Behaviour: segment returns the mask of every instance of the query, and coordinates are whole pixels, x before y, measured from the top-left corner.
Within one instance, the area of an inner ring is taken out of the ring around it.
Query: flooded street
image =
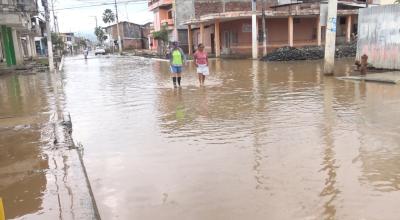
[[[0,197],[3,201],[6,219],[34,219],[43,220],[66,219],[94,219],[94,215],[91,202],[77,152],[68,148],[67,142],[63,137],[60,127],[57,122],[57,115],[61,113],[63,108],[63,99],[62,90],[57,85],[57,78],[54,74],[44,73],[32,74],[28,72],[22,75],[12,74],[0,75]]]
[[[193,65],[185,69],[182,89],[173,90],[167,62],[130,57],[118,58],[92,58],[85,61],[78,56],[66,60],[63,78],[66,108],[72,115],[74,140],[84,146],[84,160],[102,219],[288,219],[337,219],[394,220],[400,217],[400,186],[400,87],[394,85],[345,81],[323,76],[321,61],[281,63],[269,63],[247,60],[211,60],[211,74],[206,81],[206,87],[199,88]],[[351,68],[351,59],[337,62],[337,71],[346,74]]]

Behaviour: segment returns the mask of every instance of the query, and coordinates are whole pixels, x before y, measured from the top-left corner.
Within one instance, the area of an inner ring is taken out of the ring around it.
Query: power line
[[[74,6],[62,8],[55,8],[54,11],[58,11],[76,9],[93,7],[110,5],[114,5],[116,3],[112,3],[108,2],[110,3],[102,3],[87,5]],[[117,4],[124,4],[131,3],[136,4],[148,2],[145,0],[129,0],[125,1],[117,2]],[[27,12],[38,13],[42,13],[45,11],[37,10],[7,10],[9,11],[5,11],[5,13],[10,12]]]
[[[99,4],[86,5],[71,7],[62,8],[54,9],[55,11],[66,10],[75,9],[84,8],[100,6],[110,5],[114,5],[116,3],[97,3]],[[148,2],[145,0],[128,0],[126,1],[118,2],[117,4],[134,3],[141,3]]]

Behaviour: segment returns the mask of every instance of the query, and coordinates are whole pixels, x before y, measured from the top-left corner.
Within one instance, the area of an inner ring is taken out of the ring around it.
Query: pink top
[[[203,51],[204,52],[196,51],[194,55],[194,57],[197,65],[198,64],[203,65],[208,64],[208,61],[207,52]]]

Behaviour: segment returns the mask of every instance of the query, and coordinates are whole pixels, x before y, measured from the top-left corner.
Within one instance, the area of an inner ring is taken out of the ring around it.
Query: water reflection
[[[39,85],[40,79],[33,75],[24,76],[10,75],[0,77],[0,180],[0,195],[3,199],[6,212],[7,218],[11,219],[28,214],[37,212],[42,209],[43,195],[46,188],[47,182],[45,170],[48,169],[47,159],[43,153],[41,146],[44,146],[42,134],[42,127],[41,123],[44,118],[38,115],[47,105],[45,91]]]
[[[76,62],[66,63],[66,81],[67,105],[75,121],[74,135],[76,140],[82,142],[86,150],[85,160],[104,219],[111,219],[178,219],[184,216],[191,219],[360,219],[378,219],[385,210],[384,219],[396,219],[399,213],[396,203],[400,198],[398,187],[399,182],[396,158],[400,151],[398,117],[400,106],[398,88],[339,80],[322,75],[320,61],[276,63],[267,63],[249,60],[211,60],[210,65],[211,74],[207,79],[205,87],[199,87],[193,64],[185,67],[182,89],[173,89],[167,62],[143,60],[139,58],[89,61],[84,77],[78,78],[82,73],[71,68]],[[348,75],[353,62],[341,59],[338,63],[337,71]]]

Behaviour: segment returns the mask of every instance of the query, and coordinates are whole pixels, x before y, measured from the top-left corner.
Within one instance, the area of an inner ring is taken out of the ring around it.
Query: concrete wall
[[[192,18],[194,18],[194,5],[193,0],[175,0],[176,14],[176,25],[177,29],[187,29],[187,26],[184,26],[180,24]]]
[[[360,9],[358,20],[358,32],[357,55],[358,60],[364,53],[369,56],[368,62],[375,66],[373,67],[391,69],[400,69],[400,33],[399,29],[400,19],[400,5],[387,5],[385,6],[379,6],[366,9]]]

